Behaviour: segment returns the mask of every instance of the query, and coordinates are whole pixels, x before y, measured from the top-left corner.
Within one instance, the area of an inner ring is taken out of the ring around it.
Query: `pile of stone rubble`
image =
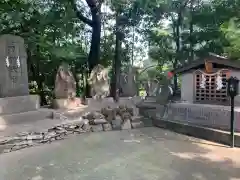
[[[85,114],[77,119],[73,120],[67,120],[63,123],[57,125],[51,128],[50,128],[43,132],[24,132],[16,134],[16,136],[12,137],[8,137],[0,139],[0,152],[9,152],[14,151],[28,147],[34,146],[46,143],[49,143],[53,141],[63,139],[67,136],[71,134],[79,134],[87,132],[95,132],[117,130],[122,130],[135,128],[139,128],[144,126],[140,116],[134,116],[134,108],[129,108],[125,106],[120,106],[116,108],[112,108],[108,107],[107,108],[103,108],[99,111],[85,113]]]

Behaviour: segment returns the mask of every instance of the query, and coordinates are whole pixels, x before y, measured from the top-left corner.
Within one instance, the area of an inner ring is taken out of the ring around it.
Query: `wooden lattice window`
[[[195,74],[195,98],[196,102],[202,102],[218,104],[224,104],[228,103],[229,99],[227,95],[227,84],[226,79],[227,81],[227,76],[228,70],[220,70],[222,71],[218,71],[220,76],[221,76],[222,82],[222,87],[219,91],[217,88],[217,83],[216,85],[218,73],[208,74],[203,73],[206,80],[205,82],[205,86],[203,89],[200,85],[202,80],[202,76],[203,72],[201,71],[196,71]]]

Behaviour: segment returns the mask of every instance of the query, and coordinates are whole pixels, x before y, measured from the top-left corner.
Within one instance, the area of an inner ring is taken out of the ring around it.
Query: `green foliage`
[[[161,80],[161,76],[165,76],[164,72],[172,68],[192,60],[192,56],[194,57],[211,52],[221,55],[226,55],[234,59],[240,59],[240,17],[239,13],[240,7],[240,0],[216,0],[208,1],[200,0],[196,1],[192,0],[108,0],[103,2],[106,11],[102,12],[102,27],[100,55],[100,61],[105,66],[111,66],[115,53],[115,44],[116,16],[121,17],[122,32],[125,36],[122,42],[121,55],[121,60],[124,67],[129,66],[130,62],[148,59],[157,64],[158,68],[152,68],[142,73],[140,78],[147,80],[156,78]],[[0,0],[0,34],[14,34],[22,36],[25,40],[28,56],[28,68],[31,90],[34,94],[44,91],[52,92],[56,71],[59,64],[63,61],[68,62],[71,66],[74,74],[79,74],[86,75],[87,61],[90,45],[91,28],[78,19],[74,10],[69,1],[65,0]],[[76,0],[78,7],[86,18],[91,19],[91,13],[84,3],[80,0]],[[148,50],[148,58],[143,54]]]
[[[229,56],[235,59],[238,59],[240,56],[240,26],[239,19],[235,18],[233,18],[228,22],[224,23],[221,27],[221,29],[225,35],[225,36],[229,43],[229,45],[225,47],[225,51],[227,54]]]

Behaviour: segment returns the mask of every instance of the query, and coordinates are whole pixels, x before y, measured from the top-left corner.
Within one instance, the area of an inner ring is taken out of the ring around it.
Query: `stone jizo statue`
[[[102,65],[98,64],[99,65],[95,66],[91,72],[90,76],[88,80],[88,82],[91,87],[91,94],[94,99],[101,99],[107,97],[109,95],[110,89],[108,73],[109,72],[108,68],[103,67]]]

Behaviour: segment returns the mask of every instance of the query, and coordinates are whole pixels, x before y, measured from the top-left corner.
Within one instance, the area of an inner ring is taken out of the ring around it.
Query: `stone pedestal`
[[[46,109],[40,109],[40,99],[38,95],[30,95],[26,96],[22,96],[12,97],[0,98],[0,126],[4,126],[5,127],[8,125],[13,124],[17,124],[29,122],[33,122],[38,120],[42,120],[50,118],[52,118],[53,114],[52,110]],[[0,129],[4,131],[4,128]]]
[[[115,103],[112,97],[107,97],[109,98],[104,98],[100,100],[97,100],[92,98],[88,98],[86,99],[87,103],[87,105],[92,106],[101,106],[99,107],[103,106],[101,107],[105,106],[103,107],[112,106],[114,103],[115,105]]]
[[[10,97],[0,98],[0,115],[11,114],[20,113],[25,112],[38,110],[40,107],[40,100],[38,95],[25,95],[27,96],[22,96]]]
[[[99,132],[103,131],[103,126],[100,124],[96,125],[91,126],[93,132]]]
[[[5,127],[1,129],[2,131],[9,124],[13,124],[20,123],[28,121],[42,120],[51,117],[52,113],[51,111],[47,110],[42,111],[40,108],[40,101],[38,95],[29,95],[28,83],[27,60],[27,55],[23,38],[18,36],[10,35],[2,35],[0,38],[0,126]]]
[[[103,131],[111,131],[112,129],[112,128],[111,124],[107,123],[109,124],[105,124],[101,125],[103,126]]]
[[[131,129],[131,123],[130,119],[128,119],[124,121],[121,125],[121,130],[124,130]]]
[[[75,98],[73,99],[55,99],[54,98],[53,103],[52,105],[54,109],[73,109],[81,106],[82,105],[81,100],[80,98]]]

